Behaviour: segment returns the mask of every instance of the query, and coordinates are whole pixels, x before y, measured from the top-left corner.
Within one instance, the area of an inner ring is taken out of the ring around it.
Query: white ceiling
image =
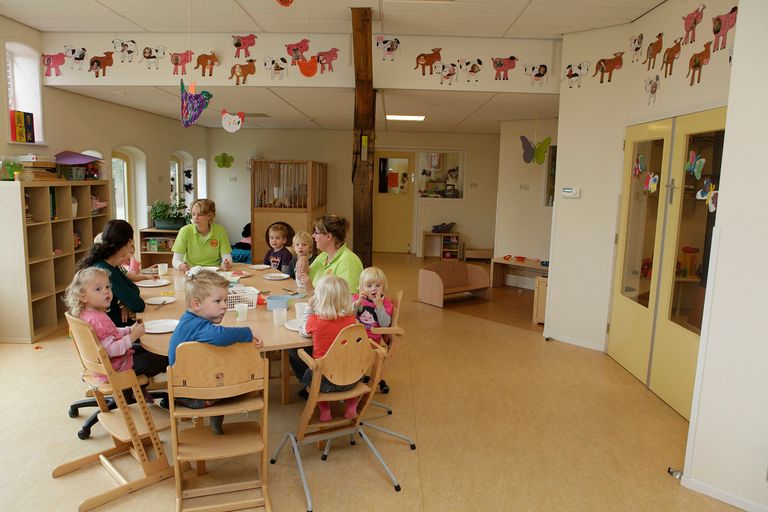
[[[560,39],[564,33],[628,23],[654,8],[661,0],[297,0],[289,8],[281,7],[276,0],[0,0],[0,14],[44,32],[231,32],[351,33],[350,7],[372,8],[373,32],[385,34],[509,38]],[[379,92],[377,103],[377,129],[417,131],[499,133],[499,121],[557,116],[557,95],[475,92],[387,90]],[[219,104],[239,105],[244,111],[266,113],[269,118],[248,118],[246,124],[249,128],[348,129],[352,127],[354,91],[350,89],[210,87]],[[68,86],[65,90],[177,119],[180,103],[169,96],[179,97],[178,87],[140,87]],[[417,110],[426,114],[428,119],[422,123],[386,122],[384,113],[409,113]],[[220,127],[219,111],[208,108],[198,122],[203,126]]]

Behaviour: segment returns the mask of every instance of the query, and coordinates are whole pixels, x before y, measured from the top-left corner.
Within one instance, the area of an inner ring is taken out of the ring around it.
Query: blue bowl
[[[547,260],[540,262],[541,266],[548,267],[549,265],[549,261]]]

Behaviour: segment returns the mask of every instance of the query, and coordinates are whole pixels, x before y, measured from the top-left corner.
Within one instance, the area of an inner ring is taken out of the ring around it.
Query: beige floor
[[[417,270],[423,261],[412,257],[377,255],[376,262],[387,271],[392,290],[401,287],[406,291],[402,322],[407,331],[403,350],[393,359],[388,379],[393,393],[379,398],[395,408],[395,414],[379,423],[415,437],[419,448],[414,452],[401,442],[371,431],[370,436],[400,480],[402,492],[396,493],[365,446],[340,443],[324,463],[312,446],[301,449],[317,511],[480,511],[491,510],[644,511],[710,511],[733,510],[730,506],[683,488],[665,472],[668,466],[682,467],[688,423],[605,354],[556,342],[545,342],[536,328],[520,322],[522,328],[486,319],[500,316],[498,311],[466,311],[470,306],[455,303],[445,310],[415,302]],[[54,480],[49,473],[56,464],[94,451],[108,442],[98,425],[89,441],[76,439],[80,421],[66,417],[67,404],[82,394],[71,344],[61,335],[33,346],[0,344],[0,410],[4,411],[0,496],[3,511],[75,510],[81,498],[111,486],[110,478],[97,466]],[[275,511],[305,511],[304,499],[292,455],[286,450],[269,473],[270,496]],[[168,480],[109,504],[104,510],[173,510],[174,502],[173,480]],[[302,404],[280,405],[277,386],[273,385],[271,398],[270,445],[273,449],[284,431],[294,427]],[[243,458],[228,470],[241,476],[252,460]]]

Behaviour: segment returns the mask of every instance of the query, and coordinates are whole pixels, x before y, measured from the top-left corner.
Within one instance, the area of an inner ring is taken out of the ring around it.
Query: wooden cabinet
[[[260,262],[269,246],[264,241],[264,234],[269,225],[278,221],[286,222],[296,231],[305,231],[311,234],[314,220],[326,213],[327,197],[327,164],[313,161],[269,160],[257,160],[252,162],[251,173],[251,200],[252,254],[254,262]],[[293,244],[289,239],[288,244]]]
[[[73,277],[76,263],[92,245],[95,234],[100,233],[110,216],[110,182],[101,180],[83,181],[61,181],[0,182],[0,213],[5,224],[3,246],[0,256],[3,270],[0,274],[0,342],[31,343],[66,328],[64,294]],[[92,195],[107,205],[92,211]]]
[[[546,299],[548,283],[548,277],[535,277],[535,283],[534,294],[532,323],[537,324],[543,324],[545,320],[546,303]]]
[[[423,257],[428,257],[428,241],[430,237],[435,237],[439,238],[439,243],[438,247],[439,251],[439,256],[441,260],[458,260],[461,237],[460,233],[455,232],[443,233],[438,233],[430,231],[423,231],[423,238],[422,253]]]
[[[139,259],[143,268],[160,263],[166,263],[171,265],[173,255],[172,248],[179,231],[178,229],[145,228],[139,231]]]

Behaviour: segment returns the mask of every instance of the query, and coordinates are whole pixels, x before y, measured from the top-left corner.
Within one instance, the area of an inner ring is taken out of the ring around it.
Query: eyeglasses
[[[316,235],[323,235],[328,233],[325,233],[315,230],[314,229],[312,234],[313,236]]]

